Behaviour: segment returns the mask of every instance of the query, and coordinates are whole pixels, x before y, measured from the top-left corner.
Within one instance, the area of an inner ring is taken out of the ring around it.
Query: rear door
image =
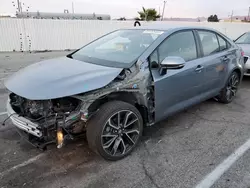
[[[200,63],[199,55],[194,34],[192,30],[185,30],[173,34],[163,41],[155,51],[151,55],[149,59],[151,67],[151,72],[154,80],[155,102],[155,121],[158,121],[177,111],[178,111],[194,103],[199,101],[204,81],[204,71],[203,67]],[[167,70],[167,72],[164,76],[159,74],[159,64],[166,56],[174,56],[181,57],[187,62],[183,68],[176,70]]]
[[[223,86],[226,75],[226,67],[230,60],[229,55],[230,57],[230,53],[226,50],[229,48],[229,43],[221,36],[214,32],[205,30],[197,30],[197,34],[200,41],[201,49],[204,57],[202,59],[205,70],[204,73],[205,78],[204,87],[204,91],[202,92],[211,92],[211,96],[212,95],[220,90]]]

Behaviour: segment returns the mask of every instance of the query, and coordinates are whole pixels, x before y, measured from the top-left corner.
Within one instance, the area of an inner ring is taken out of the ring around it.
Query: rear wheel
[[[219,96],[217,97],[216,97],[218,101],[223,103],[227,104],[233,101],[233,100],[236,96],[236,92],[237,93],[240,81],[240,77],[238,73],[237,72],[233,72],[230,76],[225,87],[222,90]]]
[[[143,131],[143,121],[140,112],[131,104],[120,101],[113,101],[105,104],[101,107],[95,116],[90,119],[87,125],[87,138],[90,148],[97,153],[101,155],[104,159],[109,160],[117,160],[121,159],[129,154],[135,147],[138,143]]]

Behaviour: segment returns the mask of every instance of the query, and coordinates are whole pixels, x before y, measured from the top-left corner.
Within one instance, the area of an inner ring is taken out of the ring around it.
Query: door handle
[[[196,72],[200,72],[204,67],[200,65],[198,65],[195,70]]]

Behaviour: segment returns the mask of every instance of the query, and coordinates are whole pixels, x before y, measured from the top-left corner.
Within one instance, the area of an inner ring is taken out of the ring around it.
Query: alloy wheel
[[[239,83],[239,79],[237,75],[235,74],[233,74],[229,80],[228,85],[226,89],[226,96],[228,101],[229,99],[229,101],[236,96],[236,91],[237,93]]]
[[[140,134],[139,123],[139,119],[135,113],[129,110],[123,110],[115,113],[108,119],[103,128],[101,137],[102,147],[105,152],[109,155],[114,156],[120,156],[124,155],[130,151],[137,142]]]

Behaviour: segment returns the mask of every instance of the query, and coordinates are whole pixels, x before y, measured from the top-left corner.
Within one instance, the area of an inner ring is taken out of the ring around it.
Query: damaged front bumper
[[[18,128],[30,134],[39,138],[43,136],[42,133],[42,131],[38,129],[39,125],[35,123],[34,123],[27,119],[18,115],[13,109],[10,104],[10,99],[8,99],[7,106],[7,113],[11,120],[14,125]]]
[[[6,107],[8,116],[12,122],[13,124],[17,129],[18,134],[26,141],[35,147],[41,149],[41,150],[45,150],[48,144],[55,144],[56,142],[56,140],[45,140],[41,130],[37,127],[39,127],[39,125],[19,115],[15,112],[11,106],[10,101],[10,99],[8,99]]]
[[[62,119],[58,119],[54,118],[56,120],[52,121],[52,122],[50,126],[45,126],[41,124],[32,121],[18,114],[17,113],[12,107],[10,98],[8,98],[7,105],[6,105],[8,117],[12,122],[13,124],[17,129],[17,131],[22,138],[27,141],[32,145],[42,150],[46,149],[47,145],[52,144],[57,144],[57,148],[61,148],[65,144],[67,139],[68,140],[73,139],[78,137],[82,135],[80,134],[73,134],[68,130],[75,128],[80,122],[80,110],[71,114],[68,115],[67,118]],[[66,128],[65,126],[67,126],[67,130]]]

